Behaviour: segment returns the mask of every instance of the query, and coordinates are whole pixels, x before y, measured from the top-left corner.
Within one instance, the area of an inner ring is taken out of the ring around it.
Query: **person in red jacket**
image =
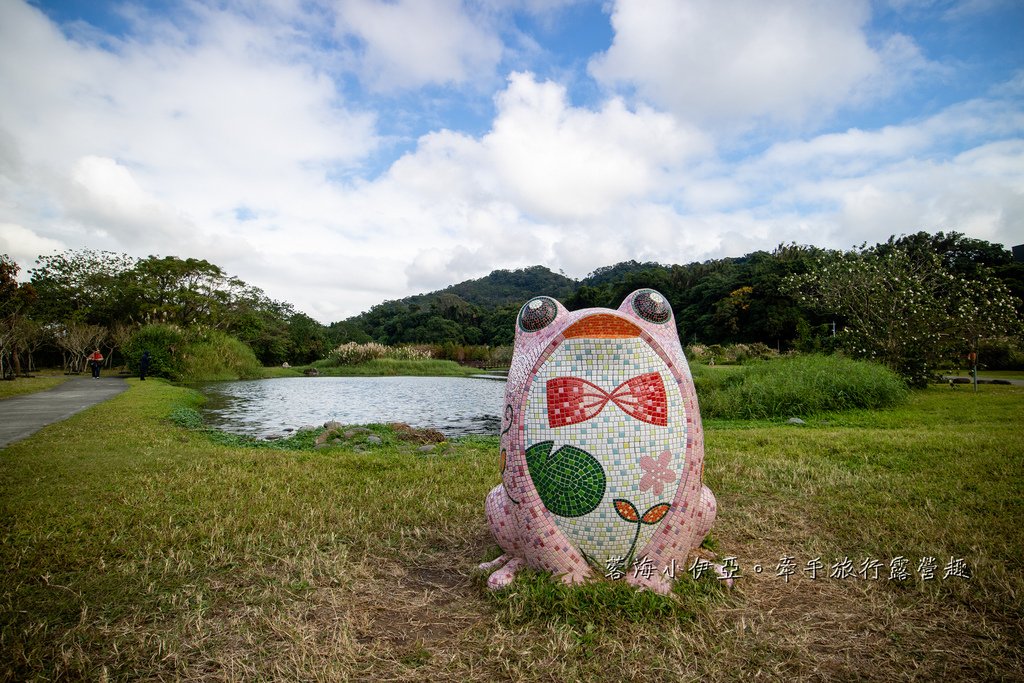
[[[105,359],[97,347],[93,353],[86,357],[92,370],[92,378],[99,378],[101,363]]]

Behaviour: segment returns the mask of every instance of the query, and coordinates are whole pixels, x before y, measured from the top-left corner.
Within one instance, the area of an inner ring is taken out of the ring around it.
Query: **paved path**
[[[108,399],[126,390],[128,386],[124,379],[119,377],[103,377],[96,379],[89,377],[76,377],[48,390],[0,400],[0,448],[27,437],[47,425],[63,420],[84,409]]]
[[[1024,380],[1020,379],[1010,379],[992,378],[978,377],[978,384],[1000,384],[1007,385],[1024,386]],[[942,380],[947,381],[952,380],[959,384],[973,384],[973,378],[961,376],[942,376]]]

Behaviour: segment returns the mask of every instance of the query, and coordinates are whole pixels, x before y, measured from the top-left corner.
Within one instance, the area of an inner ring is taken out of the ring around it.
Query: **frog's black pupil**
[[[653,290],[643,290],[633,298],[633,307],[636,313],[642,318],[647,321],[660,324],[668,321],[671,317],[671,310],[667,301],[662,295]]]
[[[557,315],[557,308],[553,300],[546,297],[538,297],[525,304],[521,312],[519,318],[520,325],[523,330],[529,332],[534,332],[544,328],[552,322]]]

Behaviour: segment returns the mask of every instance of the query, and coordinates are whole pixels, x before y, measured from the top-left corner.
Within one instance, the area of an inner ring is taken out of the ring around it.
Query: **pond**
[[[505,382],[492,379],[451,377],[297,377],[210,383],[197,387],[208,398],[203,410],[206,424],[232,433],[259,436],[277,435],[303,427],[320,426],[331,420],[349,424],[404,422],[415,427],[437,428],[449,437],[470,434],[498,435]]]

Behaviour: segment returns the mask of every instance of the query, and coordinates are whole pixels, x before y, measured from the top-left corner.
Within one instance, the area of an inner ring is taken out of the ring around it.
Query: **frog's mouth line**
[[[621,339],[640,337],[641,329],[631,322],[619,316],[601,313],[590,315],[576,322],[566,329],[563,334],[564,338],[598,338]]]

